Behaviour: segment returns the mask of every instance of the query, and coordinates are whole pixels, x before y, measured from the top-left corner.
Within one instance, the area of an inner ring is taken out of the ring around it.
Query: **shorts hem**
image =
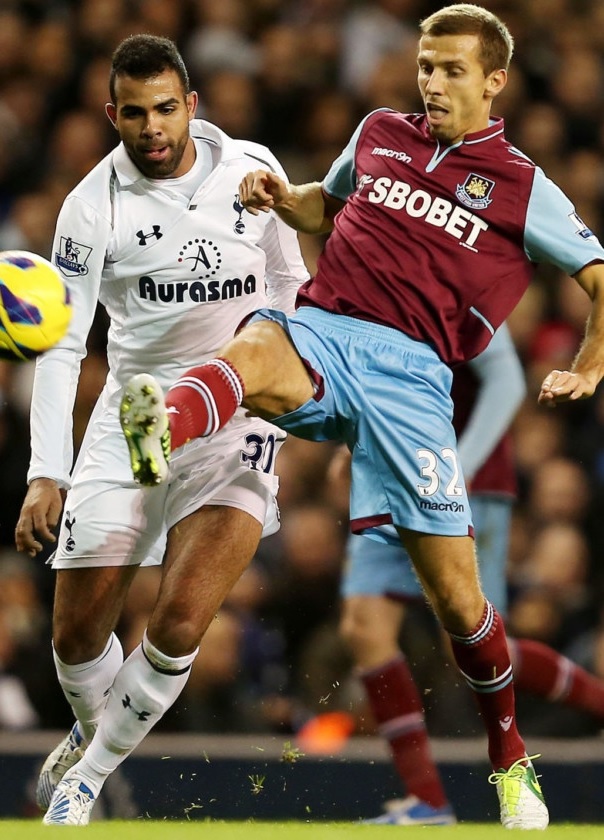
[[[99,555],[79,555],[72,558],[65,558],[49,559],[48,564],[53,570],[57,570],[81,568],[97,568],[127,566],[154,565],[161,565],[162,559],[151,556],[147,556],[143,558],[135,557],[126,558],[122,555],[111,557],[107,557]]]
[[[350,529],[353,534],[361,534],[370,529],[389,524],[402,529],[434,536],[449,536],[453,537],[468,536],[474,538],[474,528],[469,522],[459,526],[448,525],[437,523],[431,524],[424,521],[395,525],[391,514],[379,514],[379,515],[364,517],[350,520]]]

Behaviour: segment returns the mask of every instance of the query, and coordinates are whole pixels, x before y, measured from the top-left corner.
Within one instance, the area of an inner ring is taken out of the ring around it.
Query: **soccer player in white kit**
[[[53,623],[53,650],[59,681],[77,719],[71,732],[44,762],[36,793],[48,824],[86,824],[104,781],[145,736],[183,690],[202,637],[227,593],[251,560],[261,537],[278,529],[274,460],[285,433],[239,409],[235,421],[210,439],[194,439],[173,456],[167,482],[150,489],[135,482],[118,418],[122,387],[137,371],[149,371],[166,388],[198,361],[212,358],[247,314],[267,304],[292,313],[297,286],[308,278],[295,233],[276,216],[244,214],[237,187],[248,170],[261,164],[284,177],[282,167],[267,148],[251,142],[231,139],[216,127],[195,117],[198,101],[177,48],[171,41],[146,34],[126,38],[114,53],[109,83],[111,98],[106,110],[122,141],[67,197],[57,220],[52,259],[70,287],[74,314],[68,337],[37,362],[31,412],[32,457],[28,477],[29,487],[16,530],[17,548],[34,556],[52,536],[66,495],[62,524],[52,564],[57,571]],[[98,300],[109,314],[108,352],[109,372],[72,472],[72,412],[82,357]],[[159,596],[140,646],[124,661],[120,643],[114,631],[130,584],[139,565],[164,563]]]

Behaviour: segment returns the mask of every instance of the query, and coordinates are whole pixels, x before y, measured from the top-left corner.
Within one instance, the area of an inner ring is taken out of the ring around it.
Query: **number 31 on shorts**
[[[258,433],[252,433],[245,436],[246,449],[241,451],[241,463],[248,463],[251,469],[256,470],[260,470],[265,473],[270,473],[272,470],[275,452],[275,435],[271,433],[265,436]]]

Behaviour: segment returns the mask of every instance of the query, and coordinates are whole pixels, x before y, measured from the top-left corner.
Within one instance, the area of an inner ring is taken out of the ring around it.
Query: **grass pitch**
[[[53,840],[57,838],[74,837],[76,832],[85,831],[84,840],[97,840],[101,838],[109,840],[189,840],[196,837],[205,840],[313,840],[394,840],[393,835],[409,840],[426,840],[427,835],[442,840],[510,840],[510,832],[495,824],[464,823],[449,827],[401,827],[398,831],[391,826],[373,826],[349,823],[258,822],[252,821],[239,822],[206,820],[176,821],[172,820],[158,821],[146,820],[93,822],[87,828],[43,826],[39,820],[0,820],[0,837],[7,840]],[[600,840],[604,834],[604,825],[568,824],[556,824],[549,827],[546,835],[537,835],[552,840]]]

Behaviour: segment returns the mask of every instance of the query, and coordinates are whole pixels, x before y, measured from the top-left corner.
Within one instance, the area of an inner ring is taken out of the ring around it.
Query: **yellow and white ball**
[[[0,359],[20,361],[34,358],[52,347],[66,334],[72,315],[69,291],[57,268],[45,258],[27,251],[0,251]]]

